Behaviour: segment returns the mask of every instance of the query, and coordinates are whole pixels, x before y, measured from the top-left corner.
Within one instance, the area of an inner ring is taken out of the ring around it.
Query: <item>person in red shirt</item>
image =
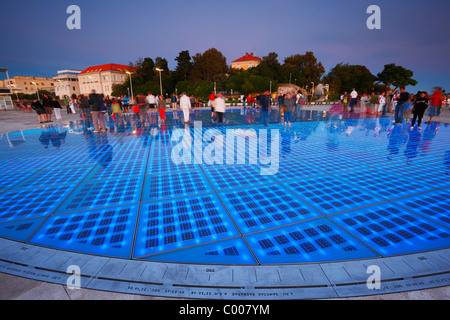
[[[429,114],[428,114],[430,118],[428,122],[426,123],[432,123],[433,119],[433,117],[438,116],[440,116],[440,110],[442,102],[441,93],[442,88],[436,87],[434,90],[430,100]]]
[[[214,107],[213,105],[216,98],[215,93],[214,91],[210,94],[209,99],[208,105],[211,107],[211,117],[214,117],[215,113]]]
[[[248,108],[252,108],[253,107],[253,103],[252,96],[250,93],[247,97],[247,104]]]

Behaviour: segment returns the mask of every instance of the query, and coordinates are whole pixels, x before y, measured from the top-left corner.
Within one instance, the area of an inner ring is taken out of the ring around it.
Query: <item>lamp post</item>
[[[36,86],[37,96],[38,100],[40,100],[39,91],[37,85],[37,83],[35,82],[30,82]]]
[[[163,95],[162,84],[162,73],[164,70],[159,68],[155,68],[155,70],[159,72],[160,76],[160,87],[161,95]]]
[[[131,99],[131,101],[134,101],[134,98],[132,84],[132,80],[131,75],[132,77],[132,72],[128,71],[125,72],[129,75],[130,80],[131,96],[132,96]]]

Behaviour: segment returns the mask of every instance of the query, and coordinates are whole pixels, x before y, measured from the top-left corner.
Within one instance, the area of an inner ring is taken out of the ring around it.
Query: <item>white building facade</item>
[[[62,99],[67,96],[67,97],[71,98],[74,93],[77,97],[81,93],[80,89],[78,75],[82,72],[77,70],[63,70],[56,72],[59,74],[54,78],[55,91],[55,95]]]
[[[124,65],[114,64],[106,64],[102,65],[90,67],[83,71],[78,75],[80,90],[81,94],[88,95],[94,90],[99,94],[104,94],[104,96],[111,96],[113,89],[113,84],[122,84],[128,77],[127,71],[132,71],[133,67],[128,66]]]

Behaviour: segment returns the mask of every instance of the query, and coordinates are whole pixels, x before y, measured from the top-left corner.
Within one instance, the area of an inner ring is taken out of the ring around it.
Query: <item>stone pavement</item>
[[[167,298],[135,295],[96,291],[92,290],[84,289],[75,290],[69,289],[65,286],[31,280],[6,274],[0,273],[0,299],[3,300],[176,300],[173,298]],[[424,290],[364,297],[346,298],[337,300],[450,300],[450,286]],[[40,128],[41,124],[38,121],[35,113],[25,113],[21,111],[14,111],[0,111],[0,135],[14,131]],[[450,124],[450,112],[448,108],[443,109],[441,122]],[[69,115],[63,111],[62,113],[64,122],[79,120],[79,115]],[[310,106],[311,110],[327,110],[330,106]],[[424,121],[429,121],[426,115]]]

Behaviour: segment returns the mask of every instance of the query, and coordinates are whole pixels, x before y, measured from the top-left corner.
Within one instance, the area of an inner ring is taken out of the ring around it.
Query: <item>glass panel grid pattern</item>
[[[13,133],[0,137],[0,236],[6,238],[74,252],[131,259],[194,263],[245,264],[305,263],[368,258],[404,254],[450,247],[450,186],[448,176],[450,172],[450,127],[424,123],[423,130],[411,129],[406,125],[393,127],[391,118],[339,119],[305,110],[295,112],[291,129],[283,127],[282,115],[271,112],[269,127],[262,126],[261,114],[256,110],[226,112],[224,125],[218,125],[207,111],[191,112],[191,122],[185,126],[181,112],[168,112],[165,124],[159,121],[142,123],[128,114],[123,122],[108,122],[108,134],[94,134],[91,125],[85,122]],[[226,134],[233,132],[236,143],[226,158]],[[260,143],[264,132],[269,139],[265,146]],[[195,121],[201,121],[202,129],[195,127]]]

